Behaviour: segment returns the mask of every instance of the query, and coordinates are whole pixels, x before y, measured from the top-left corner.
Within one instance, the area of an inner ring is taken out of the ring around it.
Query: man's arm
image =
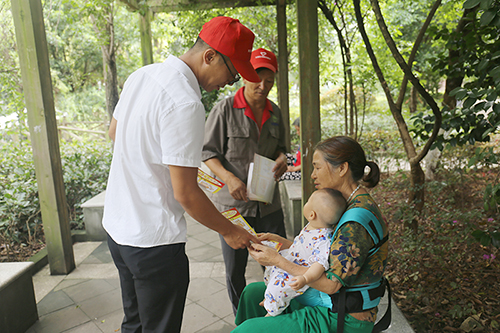
[[[192,167],[183,167],[170,165],[169,167],[173,190],[175,199],[179,202],[188,214],[200,223],[222,235],[228,245],[235,249],[245,248],[250,246],[250,242],[261,243],[258,239],[249,233],[244,229],[234,224],[222,216],[198,185],[197,180],[198,168]]]
[[[113,117],[112,117],[108,132],[108,136],[114,141],[115,141],[116,132],[117,120]]]
[[[216,157],[208,159],[204,162],[216,176],[222,180],[228,187],[229,192],[234,199],[243,201],[248,202],[247,191],[246,185],[237,177],[231,172],[224,168],[220,160]]]

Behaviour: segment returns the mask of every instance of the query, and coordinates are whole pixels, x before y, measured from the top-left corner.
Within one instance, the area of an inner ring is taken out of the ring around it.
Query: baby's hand
[[[302,276],[297,276],[293,278],[292,279],[290,285],[291,288],[296,291],[300,289],[305,286],[307,282],[305,277],[301,275]]]

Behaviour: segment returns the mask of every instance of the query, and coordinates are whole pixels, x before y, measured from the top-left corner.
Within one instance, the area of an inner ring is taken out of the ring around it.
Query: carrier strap
[[[388,235],[384,237],[383,234],[383,230],[382,226],[378,221],[377,217],[370,211],[366,209],[360,207],[356,207],[346,211],[341,218],[336,227],[334,231],[333,235],[335,235],[343,225],[349,222],[355,222],[363,225],[371,237],[375,245],[369,250],[369,256],[371,256],[378,251],[378,250],[388,239]]]
[[[390,286],[388,280],[384,277],[382,281],[380,286],[383,288],[381,290],[382,296],[387,288],[388,294],[388,306],[385,313],[382,317],[374,326],[371,333],[379,333],[389,328],[392,318],[392,311],[391,307],[392,299],[392,294]],[[346,288],[342,287],[339,291],[338,305],[337,328],[337,333],[343,333],[344,331],[345,314],[347,306],[347,297],[348,293]],[[377,288],[379,291],[380,293],[380,288]]]
[[[391,321],[391,292],[389,283],[385,277],[381,281],[368,285],[353,286],[348,288],[343,286],[339,291],[337,300],[338,306],[334,303],[338,313],[337,329],[337,333],[343,333],[344,326],[345,314],[347,307],[347,294],[357,293],[358,297],[362,299],[362,310],[370,309],[378,305],[382,296],[384,295],[386,289],[388,290],[389,302],[386,312],[380,321],[374,326],[373,333],[377,333],[388,328]],[[345,223],[352,222],[360,223],[366,230],[372,238],[374,245],[369,251],[369,256],[375,254],[388,239],[388,235],[384,237],[383,233],[383,229],[376,216],[370,210],[359,207],[355,207],[346,211],[343,215],[336,227],[333,234],[335,236],[339,230]],[[333,302],[333,295],[331,295],[332,299]]]

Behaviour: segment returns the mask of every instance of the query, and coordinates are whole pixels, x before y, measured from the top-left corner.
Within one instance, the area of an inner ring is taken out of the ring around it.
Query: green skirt
[[[238,333],[253,332],[314,333],[323,333],[330,332],[335,333],[337,326],[337,313],[330,312],[328,308],[317,306],[316,307],[304,306],[295,300],[292,300],[289,307],[280,315],[273,317],[264,317],[267,311],[258,304],[263,300],[266,287],[263,281],[247,285],[241,296],[235,321],[237,326],[232,332]],[[368,333],[372,332],[374,323],[358,320],[349,315],[345,316],[344,333]]]

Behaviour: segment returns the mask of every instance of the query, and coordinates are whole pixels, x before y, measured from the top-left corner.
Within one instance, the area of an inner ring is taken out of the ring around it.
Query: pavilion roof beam
[[[201,0],[146,0],[142,1],[132,0],[119,0],[122,2],[133,11],[138,11],[144,6],[149,8],[153,12],[169,12],[189,10],[202,10],[218,8],[245,7],[268,5],[276,5],[276,0]],[[286,3],[291,4],[294,0],[287,0]]]

